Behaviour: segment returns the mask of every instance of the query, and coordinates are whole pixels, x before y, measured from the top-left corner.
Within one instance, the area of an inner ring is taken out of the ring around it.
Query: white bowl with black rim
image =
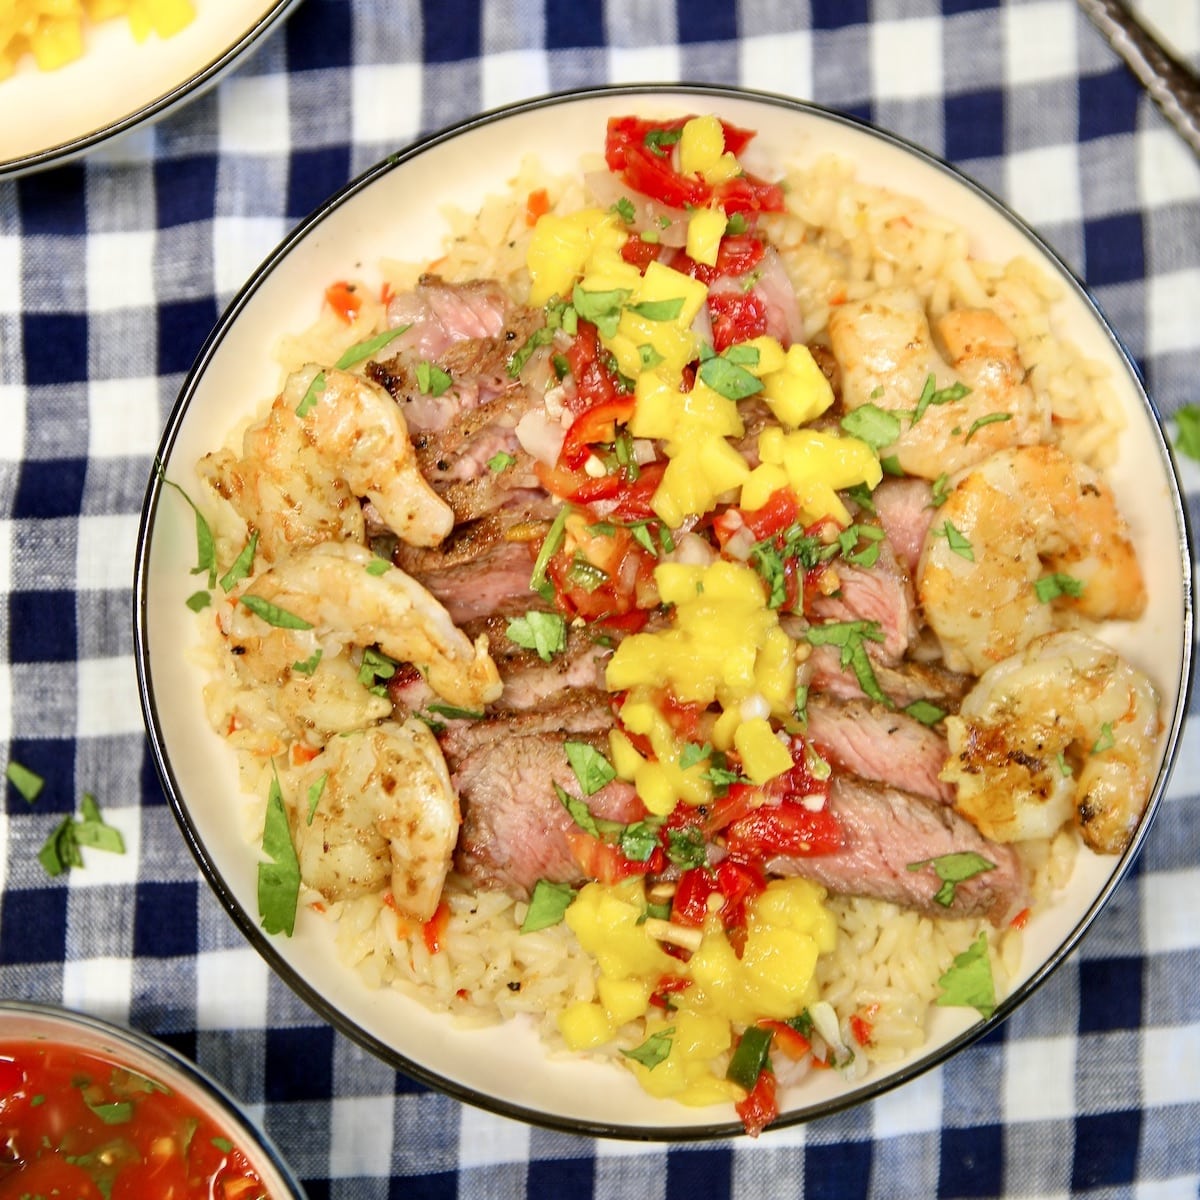
[[[1111,375],[1126,421],[1111,481],[1146,570],[1150,599],[1141,620],[1106,632],[1115,649],[1150,675],[1162,695],[1164,730],[1150,753],[1155,767],[1148,811],[1126,852],[1113,858],[1082,854],[1069,887],[1028,926],[1020,968],[990,1021],[967,1009],[936,1008],[922,1049],[849,1084],[834,1072],[814,1072],[800,1085],[781,1091],[779,1125],[801,1122],[870,1099],[941,1063],[1010,1015],[1071,952],[1117,887],[1146,837],[1175,757],[1191,677],[1192,629],[1189,535],[1179,487],[1157,414],[1116,334],[1079,281],[1038,237],[991,195],[918,147],[845,116],[787,98],[705,86],[629,86],[558,95],[487,113],[397,152],[340,191],[296,228],[260,267],[227,309],[202,350],[169,419],[158,458],[168,478],[190,478],[194,464],[230,429],[277,393],[281,381],[269,349],[281,335],[308,327],[320,289],[389,255],[411,261],[436,259],[444,233],[443,205],[471,212],[512,177],[523,154],[535,155],[549,172],[571,171],[582,147],[602,148],[608,117],[627,114],[663,118],[707,111],[756,132],[753,163],[806,163],[832,152],[852,163],[859,179],[914,196],[969,231],[972,253],[999,262],[1023,254],[1062,286],[1054,315],[1062,334]],[[187,842],[234,921],[268,962],[317,1012],[395,1067],[468,1103],[549,1127],[604,1136],[673,1140],[724,1137],[742,1132],[731,1112],[688,1108],[646,1096],[631,1076],[611,1065],[548,1055],[532,1028],[516,1023],[489,1029],[463,1029],[399,992],[374,990],[338,960],[331,932],[320,920],[300,921],[290,940],[263,934],[256,911],[257,852],[240,837],[234,756],[210,728],[201,698],[202,678],[187,660],[197,629],[184,600],[193,588],[194,530],[187,506],[168,502],[158,473],[146,495],[136,574],[136,655],[144,710],[156,762]]]

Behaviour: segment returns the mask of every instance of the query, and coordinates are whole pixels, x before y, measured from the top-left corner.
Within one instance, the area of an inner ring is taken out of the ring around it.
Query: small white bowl
[[[1113,892],[1140,846],[1167,781],[1184,715],[1192,660],[1192,600],[1187,527],[1179,488],[1156,414],[1125,351],[1087,293],[1053,252],[995,199],[930,154],[850,118],[786,98],[701,86],[630,86],[550,97],[481,116],[397,153],[335,195],[288,236],[233,301],[198,357],[168,423],[159,456],[167,478],[180,479],[239,422],[277,393],[280,381],[270,350],[281,335],[310,325],[324,284],[390,256],[429,262],[439,254],[444,204],[472,212],[515,173],[522,155],[535,154],[549,172],[575,170],[580,152],[602,148],[607,118],[625,114],[666,117],[706,111],[758,132],[753,148],[764,163],[811,161],[829,152],[852,161],[860,178],[917,197],[970,232],[972,252],[996,261],[1024,255],[1062,285],[1057,314],[1064,334],[1112,376],[1127,423],[1112,480],[1149,580],[1150,602],[1144,618],[1111,634],[1115,648],[1152,677],[1161,691],[1165,728],[1154,753],[1153,787],[1148,813],[1127,852],[1112,859],[1083,854],[1066,895],[1038,915],[1026,933],[1024,958],[992,1021],[982,1022],[970,1010],[937,1008],[927,1044],[910,1058],[849,1085],[833,1072],[819,1072],[781,1096],[781,1124],[799,1122],[868,1099],[945,1059],[1013,1011],[1070,952]],[[142,700],[156,761],[186,838],[215,890],[249,940],[292,987],[330,1021],[395,1066],[468,1102],[552,1127],[610,1136],[675,1139],[727,1136],[741,1132],[731,1115],[651,1099],[621,1070],[577,1060],[550,1059],[532,1030],[517,1024],[465,1031],[398,992],[372,990],[338,960],[329,930],[318,920],[301,920],[292,939],[264,936],[256,914],[256,852],[240,836],[238,784],[232,752],[211,730],[203,709],[200,676],[186,661],[197,630],[184,600],[194,586],[192,517],[184,503],[168,503],[158,475],[149,484],[141,530],[136,579],[135,641]]]
[[[217,1083],[186,1058],[155,1039],[80,1012],[54,1006],[14,1001],[0,1001],[0,1057],[16,1044],[39,1041],[55,1046],[71,1048],[133,1071],[170,1090],[194,1107],[243,1153],[263,1183],[271,1200],[306,1200],[304,1190],[264,1133],[243,1114],[235,1100]]]
[[[39,71],[28,55],[13,75],[0,83],[0,180],[66,162],[144,123],[158,119],[202,94],[259,45],[300,0],[226,0],[197,4],[195,20],[178,33],[164,40],[152,34],[143,43],[136,42],[123,16],[87,26],[84,56],[54,71]]]

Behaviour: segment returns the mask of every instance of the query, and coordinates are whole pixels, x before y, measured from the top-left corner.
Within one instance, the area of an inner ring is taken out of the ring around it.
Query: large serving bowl
[[[1164,729],[1151,753],[1153,784],[1149,810],[1128,850],[1117,858],[1082,854],[1069,888],[1030,925],[1016,979],[989,1023],[970,1010],[938,1008],[924,1049],[851,1085],[832,1072],[819,1072],[781,1097],[782,1122],[802,1121],[876,1095],[939,1062],[1013,1011],[1070,952],[1111,895],[1142,843],[1168,777],[1185,707],[1192,652],[1189,552],[1179,490],[1155,412],[1117,338],[1081,285],[1045,245],[992,197],[925,152],[845,117],[787,99],[702,87],[638,87],[600,90],[540,100],[482,116],[391,156],[338,194],[297,228],[258,270],[219,322],[183,388],[162,442],[160,458],[167,479],[191,479],[194,464],[243,418],[277,393],[281,381],[270,351],[280,335],[310,325],[322,287],[389,255],[411,261],[432,260],[439,252],[444,204],[471,211],[515,173],[521,155],[536,154],[549,171],[572,170],[582,149],[601,147],[608,116],[623,114],[663,117],[703,111],[759,132],[754,148],[763,163],[810,161],[831,151],[853,162],[861,179],[917,196],[970,232],[973,253],[997,261],[1023,254],[1062,285],[1057,314],[1062,333],[1111,374],[1127,422],[1112,480],[1147,574],[1151,601],[1142,620],[1110,631],[1115,648],[1152,676],[1163,698]],[[732,1114],[652,1100],[624,1072],[605,1065],[548,1056],[530,1027],[462,1029],[398,992],[373,990],[338,961],[330,933],[319,920],[301,920],[292,939],[265,936],[256,917],[256,852],[243,841],[238,781],[232,756],[205,719],[200,676],[187,656],[198,635],[184,599],[195,585],[191,510],[167,494],[157,474],[148,487],[137,570],[136,651],[145,713],[158,766],[185,837],[215,890],[249,940],[300,994],[335,1025],[407,1073],[471,1103],[550,1126],[605,1135],[674,1139],[735,1134]]]
[[[214,1136],[227,1141],[242,1154],[267,1189],[270,1200],[306,1200],[302,1187],[263,1132],[241,1111],[236,1101],[218,1084],[193,1063],[165,1045],[145,1035],[80,1012],[54,1006],[13,1001],[0,1001],[0,1061],[29,1062],[30,1054],[17,1052],[34,1044],[55,1055],[67,1054],[80,1072],[89,1075],[96,1059],[143,1077],[161,1091],[169,1091],[214,1129]],[[127,1131],[118,1120],[110,1125],[114,1136]],[[57,1097],[45,1093],[39,1102],[51,1106]],[[11,1097],[4,1115],[12,1120]]]

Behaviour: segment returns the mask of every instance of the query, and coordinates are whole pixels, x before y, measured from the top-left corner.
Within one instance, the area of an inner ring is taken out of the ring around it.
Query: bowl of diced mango
[[[69,161],[106,141],[164,115],[203,92],[261,42],[299,0],[11,0],[0,0],[0,179]]]

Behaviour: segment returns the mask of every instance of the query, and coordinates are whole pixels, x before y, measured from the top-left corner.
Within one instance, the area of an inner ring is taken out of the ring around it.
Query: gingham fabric
[[[276,1142],[315,1200],[447,1197],[746,1198],[776,1197],[1196,1196],[1200,1174],[1200,726],[1187,730],[1173,782],[1140,858],[1076,954],[997,1031],[939,1068],[870,1104],[795,1129],[706,1146],[599,1142],[531,1128],[456,1103],[401,1076],[319,1020],[248,948],[187,853],[148,756],[131,657],[131,585],[138,513],[164,420],[197,350],[224,305],[290,226],[358,172],[415,137],[505,102],[585,84],[683,80],[734,83],[814,100],[880,124],[948,158],[1012,204],[1088,282],[1133,355],[1165,417],[1200,398],[1200,165],[1070,0],[425,0],[306,0],[258,52],[195,103],[74,163],[0,184],[0,756],[34,768],[47,782],[33,807],[7,786],[0,824],[0,994],[75,1006],[164,1038],[225,1084]],[[90,791],[129,844],[123,857],[90,852],[86,867],[50,880],[35,857],[48,830]],[[1200,0],[1147,0],[1137,6],[1184,58],[1200,63]],[[1180,464],[1191,505],[1200,495],[1200,469]]]

